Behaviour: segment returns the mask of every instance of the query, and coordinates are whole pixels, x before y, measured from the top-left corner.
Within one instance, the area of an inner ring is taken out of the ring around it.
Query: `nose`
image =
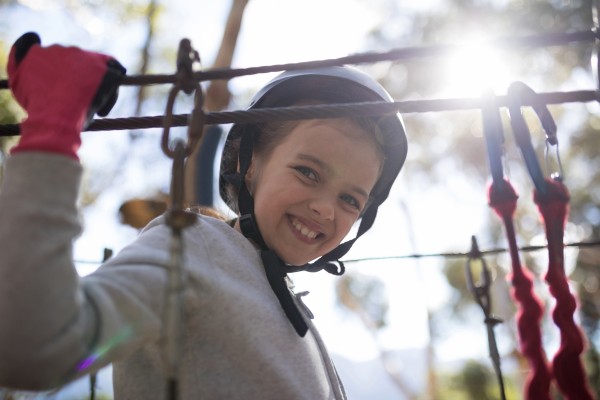
[[[310,202],[309,206],[312,212],[319,216],[322,220],[333,220],[335,215],[335,210],[334,203],[330,200],[326,198],[315,198]]]

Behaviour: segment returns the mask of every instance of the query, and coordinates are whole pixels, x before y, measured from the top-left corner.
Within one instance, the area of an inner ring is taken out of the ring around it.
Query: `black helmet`
[[[378,82],[368,75],[354,68],[346,67],[328,67],[322,68],[290,71],[284,72],[274,78],[256,94],[250,104],[249,109],[291,106],[301,100],[312,100],[330,104],[339,103],[374,102],[380,101],[393,102],[392,98]],[[374,120],[380,129],[382,137],[377,137],[385,156],[381,175],[372,191],[370,202],[362,214],[362,219],[356,238],[343,243],[311,265],[304,266],[298,269],[311,271],[323,269],[323,264],[339,259],[349,250],[355,240],[370,228],[374,221],[378,207],[387,197],[394,181],[406,159],[407,151],[407,141],[404,126],[400,115],[396,114],[368,117]],[[253,216],[253,201],[246,188],[243,177],[249,165],[255,136],[261,133],[256,125],[246,124],[234,124],[227,137],[222,155],[219,188],[222,199],[235,210],[239,210],[243,218],[247,215]],[[254,222],[252,223],[259,236],[244,233],[264,248],[266,247]]]

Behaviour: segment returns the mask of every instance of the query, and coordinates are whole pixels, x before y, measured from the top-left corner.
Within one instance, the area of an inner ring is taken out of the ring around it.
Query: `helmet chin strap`
[[[269,250],[258,227],[254,213],[254,201],[252,196],[249,191],[245,181],[246,175],[252,161],[253,145],[255,135],[254,131],[242,133],[239,151],[239,157],[240,173],[238,184],[238,206],[240,213],[239,223],[242,234],[249,239],[250,239],[263,250]]]
[[[286,274],[286,264],[273,251],[268,248],[257,225],[254,213],[254,201],[246,185],[245,178],[251,162],[253,150],[254,132],[245,132],[241,137],[239,152],[239,160],[240,172],[236,178],[228,177],[229,181],[237,181],[238,187],[238,206],[240,213],[239,224],[242,234],[261,248],[261,257],[269,285],[276,296],[285,314],[299,336],[303,338],[308,330],[308,326],[301,313],[285,280]]]

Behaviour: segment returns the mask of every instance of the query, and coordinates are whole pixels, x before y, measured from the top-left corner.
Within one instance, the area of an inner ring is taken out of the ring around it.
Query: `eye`
[[[316,181],[318,180],[318,176],[317,174],[312,168],[304,166],[297,166],[293,168],[306,177],[311,180]]]
[[[352,207],[359,211],[363,208],[360,202],[354,197],[350,195],[344,194],[340,196],[341,200],[348,204]]]

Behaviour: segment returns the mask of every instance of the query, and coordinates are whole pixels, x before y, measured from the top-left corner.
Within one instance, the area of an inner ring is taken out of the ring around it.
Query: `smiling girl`
[[[184,232],[186,277],[183,351],[178,378],[181,399],[345,399],[344,389],[307,309],[289,284],[288,272],[325,270],[338,275],[345,271],[341,259],[357,239],[373,225],[379,204],[384,201],[406,157],[406,139],[399,115],[376,117],[350,117],[233,125],[227,138],[221,161],[220,194],[239,217],[229,222],[202,215]],[[150,223],[135,241],[92,274],[78,278],[72,261],[72,243],[80,231],[76,203],[82,169],[76,154],[85,120],[96,111],[108,112],[114,103],[117,77],[125,71],[111,57],[62,46],[41,47],[37,36],[26,35],[13,46],[8,69],[11,91],[29,115],[21,126],[21,140],[7,161],[0,199],[0,386],[31,390],[53,388],[113,363],[115,399],[163,399],[166,393],[165,366],[162,356],[164,292],[168,274],[170,229],[162,216]],[[319,69],[284,72],[266,85],[254,98],[250,108],[391,100],[377,81],[356,70],[344,66]],[[355,238],[342,243],[356,222],[360,224]]]

